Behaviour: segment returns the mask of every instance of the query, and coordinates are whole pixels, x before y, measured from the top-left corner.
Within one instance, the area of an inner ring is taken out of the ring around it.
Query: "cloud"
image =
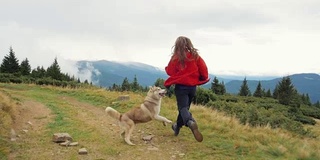
[[[319,51],[317,42],[320,42],[320,2],[316,0],[295,0],[287,1],[265,0],[261,1],[249,0],[236,1],[230,0],[205,0],[201,1],[191,0],[185,1],[179,0],[175,1],[139,0],[99,1],[95,0],[63,1],[32,0],[28,1],[17,0],[9,1],[0,1],[0,58],[7,54],[11,45],[20,61],[27,57],[34,68],[38,66],[49,67],[56,56],[61,63],[80,60],[96,60],[135,61],[153,65],[163,69],[169,60],[173,44],[176,38],[181,35],[189,36],[207,62],[211,73],[218,74],[247,74],[264,75],[268,74],[275,75],[302,72],[319,72],[320,68],[319,63],[315,57]],[[65,65],[67,69],[76,72],[76,65],[72,64],[61,64],[61,69]]]
[[[97,76],[101,75],[101,72],[99,70],[95,69],[93,65],[91,65],[93,64],[88,62],[84,64],[86,65],[81,67],[79,65],[78,67],[82,68],[76,72],[78,73],[77,75],[82,82],[86,80],[89,82],[92,82],[94,84],[99,84],[99,80],[94,80],[93,81],[92,76],[94,73],[96,77]]]

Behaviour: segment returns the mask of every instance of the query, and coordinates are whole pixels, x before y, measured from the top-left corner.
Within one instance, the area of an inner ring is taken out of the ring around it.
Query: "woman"
[[[174,49],[170,60],[167,67],[165,67],[166,72],[169,77],[164,84],[168,89],[171,85],[175,86],[174,90],[176,97],[179,114],[178,114],[176,122],[172,126],[173,131],[175,136],[177,136],[182,126],[186,126],[190,128],[195,138],[198,142],[202,142],[203,137],[199,130],[196,122],[189,110],[192,100],[196,93],[196,87],[206,83],[210,80],[208,76],[208,70],[206,64],[199,54],[197,49],[193,47],[193,45],[190,39],[183,36],[181,36],[176,39],[175,45],[173,47]]]

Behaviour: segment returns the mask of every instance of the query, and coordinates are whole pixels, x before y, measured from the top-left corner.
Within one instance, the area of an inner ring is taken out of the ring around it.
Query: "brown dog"
[[[173,122],[164,117],[159,115],[161,106],[161,99],[165,96],[166,90],[159,87],[152,86],[149,90],[146,97],[145,98],[143,103],[139,106],[134,108],[127,112],[123,114],[120,113],[114,109],[108,106],[105,110],[109,116],[110,116],[116,119],[120,122],[119,124],[120,126],[123,130],[121,134],[124,138],[125,142],[130,145],[135,145],[131,142],[130,138],[136,123],[145,123],[150,121],[154,119],[163,122],[164,126],[167,123],[171,123]]]

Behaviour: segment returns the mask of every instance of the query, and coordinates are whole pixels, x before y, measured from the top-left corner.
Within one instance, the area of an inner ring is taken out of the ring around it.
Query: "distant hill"
[[[104,87],[108,87],[114,84],[122,85],[124,78],[128,78],[129,82],[132,82],[135,76],[136,76],[140,85],[144,86],[148,86],[153,85],[158,78],[166,79],[168,77],[164,70],[153,66],[141,63],[135,62],[119,62],[111,61],[102,60],[98,61],[78,61],[77,63],[79,71],[79,74],[88,74],[91,81],[96,85]],[[320,99],[320,77],[318,74],[310,73],[303,73],[301,74],[295,74],[290,76],[293,84],[295,86],[299,93],[308,93],[313,104]],[[253,77],[247,76],[248,85],[251,92],[254,92],[259,81],[260,80],[262,87],[266,90],[270,89],[272,92],[278,82],[284,77]],[[235,94],[238,93],[244,79],[239,76],[222,76],[216,75],[220,82],[224,82],[226,87],[227,93]],[[210,74],[211,81],[202,87],[211,88],[211,83],[215,75]]]
[[[136,76],[140,85],[145,86],[153,85],[159,77],[164,79],[167,78],[166,73],[158,68],[146,64],[135,62],[129,62],[123,63],[111,61],[102,60],[100,61],[79,61],[77,62],[79,73],[86,73],[90,72],[91,76],[91,80],[95,85],[99,85],[105,87],[111,86],[115,84],[121,85],[124,79],[124,78],[128,78],[129,81],[132,82],[135,76]]]
[[[301,95],[303,92],[305,95],[307,92],[312,102],[314,103],[319,100],[320,100],[320,75],[312,73],[303,73],[299,74],[294,74],[289,76],[291,80],[292,83]],[[243,80],[234,80],[225,84],[227,92],[230,93],[234,94],[239,93],[240,88],[241,84],[242,86]],[[269,89],[273,92],[274,89],[277,83],[278,85],[279,81],[281,81],[283,77],[279,77],[281,78],[277,78],[270,80],[262,80],[260,81],[262,86],[266,91]],[[252,94],[255,91],[259,81],[257,80],[247,80],[247,83]]]
[[[84,77],[89,78],[95,85],[99,85],[105,87],[110,86],[114,84],[121,84],[126,76],[129,81],[133,81],[135,74],[137,78],[140,85],[146,86],[153,85],[155,81],[159,78],[165,79],[168,77],[164,70],[153,66],[137,62],[119,62],[103,60],[97,61],[79,61],[77,62],[79,73],[77,73]],[[217,76],[220,82],[226,83],[238,79],[242,78],[239,76],[232,76],[232,78],[227,77],[227,78]],[[211,74],[208,76],[212,79],[216,76]],[[84,76],[83,74],[88,74]],[[90,77],[87,76],[90,75]]]

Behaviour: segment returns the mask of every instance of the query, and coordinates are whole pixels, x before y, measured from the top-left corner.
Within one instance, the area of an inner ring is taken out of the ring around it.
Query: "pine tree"
[[[244,78],[244,80],[241,86],[239,93],[240,96],[251,96],[251,93],[248,86],[246,78]]]
[[[269,89],[268,89],[265,95],[267,97],[272,98],[271,90]]]
[[[70,77],[68,73],[61,73],[61,80],[64,81],[77,81],[74,79],[74,75],[73,77]]]
[[[211,88],[212,92],[218,95],[223,95],[227,92],[226,91],[224,83],[225,82],[219,83],[219,79],[218,81],[217,77],[214,77],[213,82],[211,84]]]
[[[308,93],[306,95],[306,103],[309,107],[310,106],[312,105],[311,100]]]
[[[320,102],[318,100],[314,105],[315,107],[320,108]]]
[[[46,76],[46,71],[42,65],[42,67],[38,66],[37,68],[32,70],[31,75],[33,78],[42,78]]]
[[[263,97],[263,91],[262,86],[260,81],[259,81],[255,91],[253,95],[255,97]]]
[[[220,91],[221,95],[223,95],[227,92],[226,91],[225,85],[223,80],[220,84],[221,89],[221,93]]]
[[[160,87],[161,88],[165,88],[164,83],[165,80],[161,78],[158,78],[154,84],[154,86]]]
[[[60,67],[57,61],[57,58],[55,58],[53,64],[49,67],[47,69],[47,76],[51,77],[52,79],[61,80],[62,80],[62,75],[60,69]]]
[[[304,95],[306,94],[302,94],[301,97],[302,103],[306,105],[311,106],[312,105],[311,102],[310,98],[308,94]]]
[[[138,91],[140,88],[140,86],[137,79],[136,75],[135,74],[134,79],[131,86],[131,90],[134,91]]]
[[[220,86],[219,88],[220,84],[219,86],[219,81],[216,76],[215,76],[211,84],[211,91],[212,89],[213,93],[218,94],[220,89],[219,90]]]
[[[281,104],[285,105],[289,105],[295,103],[299,103],[297,97],[298,94],[295,88],[291,82],[291,80],[289,76],[285,77],[284,76],[282,80],[278,85],[278,98],[277,98]]]
[[[22,75],[30,75],[31,71],[31,67],[29,63],[29,61],[27,58],[21,62],[20,67],[20,71]]]
[[[20,71],[19,60],[16,58],[15,53],[12,48],[11,46],[10,48],[9,55],[5,56],[0,67],[0,72],[5,73],[18,73]]]
[[[124,91],[130,91],[130,84],[127,77],[125,77],[125,80],[124,78],[123,82],[121,86],[121,90]]]
[[[264,88],[262,90],[262,97],[266,97],[266,92]]]
[[[275,88],[273,92],[273,95],[272,95],[274,99],[278,99],[279,93],[279,84],[276,84]]]
[[[120,86],[119,86],[116,84],[114,82],[110,90],[115,91],[120,91]]]

